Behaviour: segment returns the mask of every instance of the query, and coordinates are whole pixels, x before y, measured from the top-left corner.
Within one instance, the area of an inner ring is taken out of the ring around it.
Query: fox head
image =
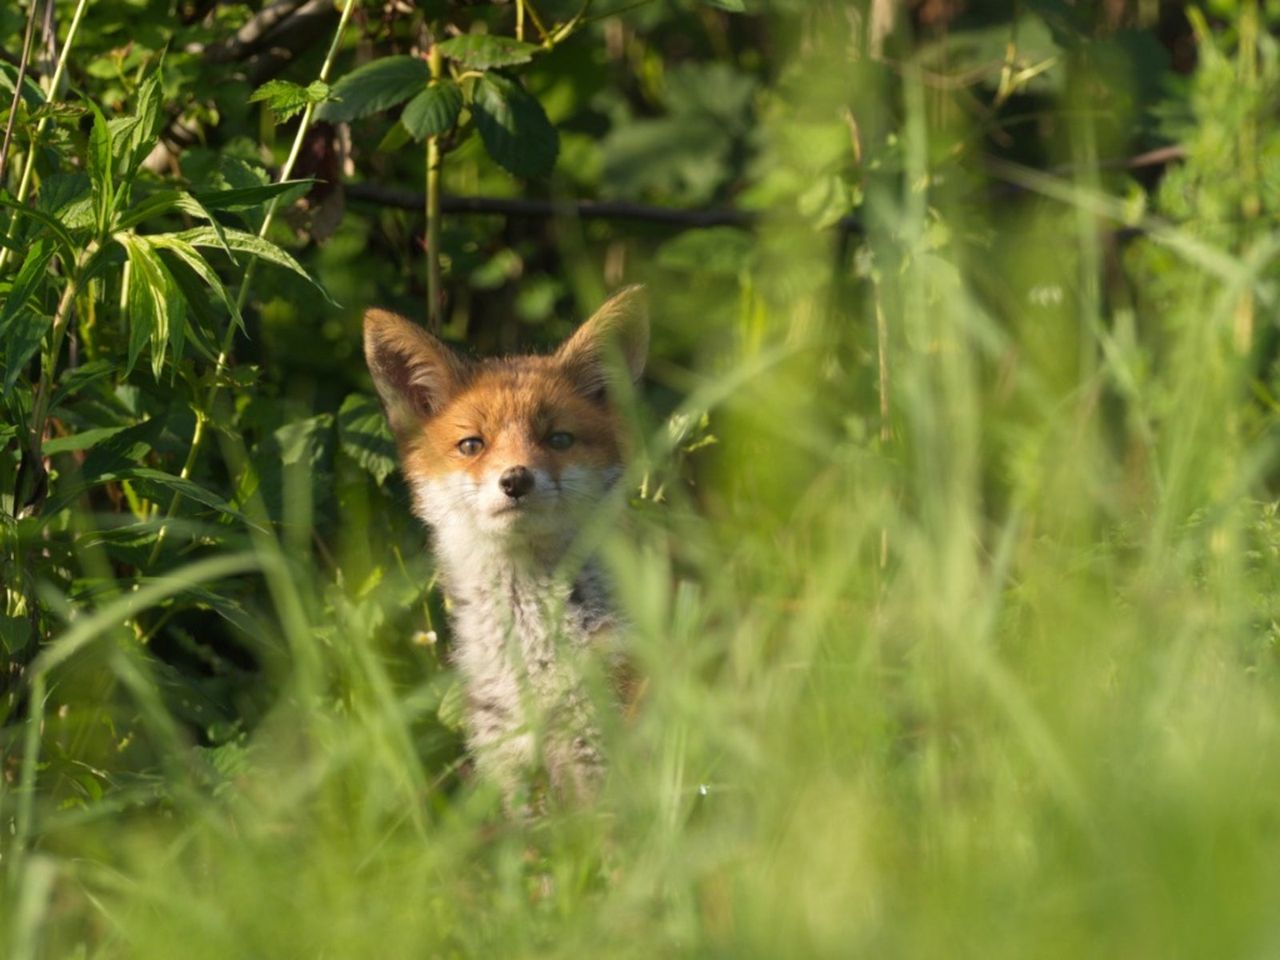
[[[642,288],[630,286],[612,297],[553,353],[473,361],[462,358],[415,323],[385,310],[369,309],[364,317],[364,343],[368,365],[399,447],[402,469],[412,490],[416,513],[436,530],[438,541],[450,537],[532,541],[571,537],[582,510],[601,499],[622,473],[624,445],[610,394],[613,355],[620,356],[632,382],[641,376],[647,352],[648,323]]]

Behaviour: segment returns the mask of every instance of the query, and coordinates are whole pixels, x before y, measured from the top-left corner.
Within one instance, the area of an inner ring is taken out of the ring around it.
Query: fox
[[[463,683],[465,740],[478,774],[499,786],[507,812],[518,816],[538,812],[529,800],[540,783],[556,801],[581,804],[597,797],[606,769],[599,719],[589,690],[592,662],[619,677],[627,670],[616,661],[624,625],[616,611],[606,574],[596,557],[575,555],[585,525],[622,479],[629,451],[616,402],[615,356],[632,385],[640,381],[648,354],[649,322],[644,288],[633,285],[614,294],[552,353],[472,360],[463,357],[414,322],[376,307],[364,314],[364,346],[368,368],[388,419],[416,516],[428,526],[451,625],[450,658]]]

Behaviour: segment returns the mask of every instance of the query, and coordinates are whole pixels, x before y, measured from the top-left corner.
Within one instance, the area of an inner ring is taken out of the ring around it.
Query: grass
[[[433,649],[409,643],[421,612],[402,608],[431,571],[423,559],[364,583],[294,566],[292,587],[276,584],[278,634],[259,638],[272,692],[265,718],[238,747],[198,752],[184,744],[157,691],[164,681],[98,625],[77,619],[58,644],[92,641],[51,678],[64,690],[87,689],[105,672],[128,691],[110,700],[121,721],[141,715],[147,773],[90,804],[59,808],[38,792],[4,798],[5,823],[29,799],[30,852],[9,844],[4,925],[8,957],[798,956],[1167,957],[1269,956],[1280,950],[1280,683],[1276,659],[1280,524],[1267,487],[1277,449],[1271,415],[1260,405],[1256,353],[1240,350],[1235,320],[1270,268],[1274,250],[1155,221],[1124,255],[1138,293],[1125,303],[1099,287],[1108,215],[1090,179],[1023,178],[1036,192],[998,209],[916,189],[951,132],[907,79],[901,176],[872,180],[860,267],[835,255],[833,237],[779,221],[763,227],[757,268],[737,279],[655,289],[660,343],[695,328],[710,347],[699,370],[654,369],[683,393],[686,414],[709,413],[716,444],[690,456],[694,488],[673,477],[669,434],[639,410],[667,500],[642,504],[606,543],[649,692],[639,717],[612,730],[612,779],[601,805],[519,825],[502,821],[492,789],[459,781],[449,684]],[[814,86],[792,116],[773,123],[774,164],[809,173],[784,144],[838,92]],[[277,548],[258,540],[252,556],[265,567],[282,562]],[[884,352],[889,420],[881,422],[878,368]],[[44,717],[46,753],[60,737],[57,715]],[[83,757],[110,744],[107,715]]]

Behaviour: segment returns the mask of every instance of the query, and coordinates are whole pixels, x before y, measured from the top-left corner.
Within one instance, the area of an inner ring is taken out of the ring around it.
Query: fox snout
[[[504,494],[513,501],[517,501],[535,488],[536,480],[534,475],[526,466],[518,465],[509,468],[502,472],[497,483]]]

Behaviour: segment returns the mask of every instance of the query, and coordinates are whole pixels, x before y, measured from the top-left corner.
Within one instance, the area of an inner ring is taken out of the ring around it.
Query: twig
[[[260,11],[231,36],[206,48],[204,52],[206,59],[214,63],[222,63],[240,59],[252,52],[285,20],[293,16],[304,0],[278,0]]]
[[[635,220],[684,227],[749,226],[757,221],[759,214],[754,211],[727,209],[677,209],[637,203],[613,201],[581,201],[463,196],[443,196],[440,201],[443,213],[490,215],[543,218],[564,217],[583,219]],[[425,199],[422,193],[389,185],[362,182],[345,185],[348,199],[401,209],[419,211],[424,207]],[[846,218],[853,226],[853,218]]]
[[[623,201],[564,200],[467,196],[441,196],[441,213],[542,218],[563,217],[577,219],[631,220],[684,228],[703,228],[719,226],[751,227],[761,219],[764,212],[729,208],[683,209]],[[344,185],[348,200],[419,212],[425,208],[426,198],[422,192],[379,183],[359,182]],[[1185,148],[1175,144],[1151,150],[1132,157],[1103,160],[1097,165],[1105,169],[1137,169],[1164,165],[1185,158]],[[991,187],[993,193],[1022,192],[1033,189],[1022,182],[1006,180]],[[848,214],[834,225],[845,231],[860,232],[860,220]],[[1065,165],[1048,170],[1045,175],[1063,175],[1073,172],[1073,165]],[[993,157],[987,159],[998,177],[1002,177],[1002,162]]]

